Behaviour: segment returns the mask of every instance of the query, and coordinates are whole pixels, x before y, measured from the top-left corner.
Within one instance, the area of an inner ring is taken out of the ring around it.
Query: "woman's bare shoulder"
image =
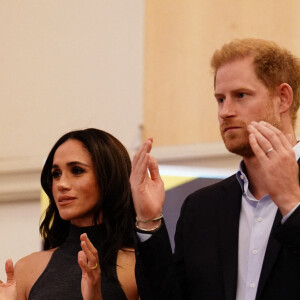
[[[135,250],[132,248],[123,248],[119,250],[117,258],[117,275],[120,283],[127,297],[127,299],[134,300],[138,299],[138,293],[135,275]]]
[[[17,283],[18,295],[24,295],[24,299],[27,299],[30,291],[33,285],[42,273],[48,264],[55,249],[51,249],[51,250],[35,252],[29,255],[22,258],[15,264],[14,271],[15,276]],[[23,297],[20,298],[23,299]]]
[[[30,269],[35,269],[39,264],[44,262],[47,261],[47,263],[50,259],[55,249],[51,249],[51,250],[44,251],[40,251],[32,253],[22,258],[16,263],[15,268],[15,273],[19,268],[23,272]]]

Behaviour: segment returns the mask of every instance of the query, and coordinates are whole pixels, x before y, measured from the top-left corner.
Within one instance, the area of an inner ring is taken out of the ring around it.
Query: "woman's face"
[[[90,154],[81,142],[73,139],[69,139],[58,147],[54,155],[52,169],[52,179],[53,177],[52,190],[53,196],[60,215],[63,220],[68,220],[73,224],[77,226],[92,226],[93,212],[96,205],[99,200],[100,193],[94,165]]]

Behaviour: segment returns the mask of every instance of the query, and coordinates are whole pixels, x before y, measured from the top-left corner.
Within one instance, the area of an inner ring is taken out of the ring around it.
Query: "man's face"
[[[276,96],[271,96],[269,91],[266,87],[257,77],[255,73],[252,58],[248,57],[242,59],[238,59],[221,66],[216,73],[215,94],[218,104],[218,116],[221,134],[226,147],[229,151],[245,157],[250,157],[254,155],[249,144],[247,126],[252,121],[258,121],[263,120],[268,122],[280,129],[280,116],[274,107],[275,99]]]

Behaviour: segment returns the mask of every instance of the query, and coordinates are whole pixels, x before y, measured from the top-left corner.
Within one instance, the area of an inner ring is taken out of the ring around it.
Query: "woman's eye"
[[[84,171],[82,168],[78,167],[77,168],[76,166],[72,168],[72,173],[75,175],[79,175],[85,172]]]
[[[52,177],[56,179],[60,177],[61,173],[61,172],[57,170],[53,170],[55,171],[52,171]]]

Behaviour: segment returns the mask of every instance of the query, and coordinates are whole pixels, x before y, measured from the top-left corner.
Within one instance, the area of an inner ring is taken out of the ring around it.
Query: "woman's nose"
[[[60,191],[65,190],[69,190],[71,186],[69,181],[67,177],[68,176],[62,175],[61,174],[61,178],[60,176],[58,183],[57,181],[57,189]]]

